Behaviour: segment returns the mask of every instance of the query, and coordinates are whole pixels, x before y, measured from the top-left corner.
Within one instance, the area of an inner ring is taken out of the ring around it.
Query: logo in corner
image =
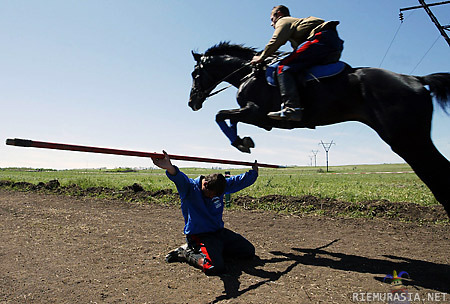
[[[389,303],[393,304],[400,303],[411,303],[407,300],[409,299],[408,295],[408,291],[404,285],[403,286],[402,278],[404,275],[410,278],[409,274],[405,271],[402,271],[397,274],[396,270],[394,270],[392,275],[389,274],[384,277],[383,282],[389,281],[390,279],[392,288],[391,289],[391,294],[393,295],[388,302]]]

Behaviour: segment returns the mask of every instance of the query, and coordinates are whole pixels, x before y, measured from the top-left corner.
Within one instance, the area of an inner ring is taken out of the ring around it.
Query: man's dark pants
[[[192,235],[187,235],[186,237],[189,248],[193,250],[192,257],[196,260],[202,258],[204,259],[203,270],[207,275],[216,275],[225,272],[225,258],[249,259],[255,256],[255,247],[246,239],[242,236],[226,228],[224,228],[215,232]]]

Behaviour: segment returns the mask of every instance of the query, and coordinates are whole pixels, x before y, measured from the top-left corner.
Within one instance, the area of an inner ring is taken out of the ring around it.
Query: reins
[[[222,82],[224,81],[231,76],[240,71],[251,64],[250,63],[249,61],[248,63],[246,63],[241,67],[232,72],[220,80],[215,83],[212,87],[214,88]],[[209,94],[209,95],[205,97],[208,98],[217,94],[227,89],[232,86],[234,85],[230,84],[229,85],[223,88],[217,90]],[[242,79],[244,79],[248,77],[253,74],[253,71],[247,75]]]
[[[222,82],[226,80],[226,79],[250,65],[250,61],[246,63],[242,66],[229,74],[220,80],[218,81],[213,85],[210,87],[214,88]],[[274,64],[272,63],[278,62],[284,59],[283,55],[284,56],[290,54],[290,52],[279,53],[275,58],[276,59],[272,59],[269,64]],[[206,99],[219,93],[233,86],[234,85],[230,84],[229,85],[223,88],[217,90],[207,95],[205,99]],[[254,75],[254,70],[252,70],[252,72],[243,77],[240,81],[241,83]],[[210,77],[211,78],[212,77],[208,75],[208,77]]]

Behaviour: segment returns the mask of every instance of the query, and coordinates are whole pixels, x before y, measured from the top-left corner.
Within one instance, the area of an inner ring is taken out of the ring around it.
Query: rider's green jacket
[[[272,54],[288,41],[290,42],[293,49],[295,50],[300,44],[304,42],[310,37],[327,23],[322,19],[312,16],[305,18],[296,18],[288,16],[279,19],[275,25],[275,30],[272,37],[261,55],[264,59]]]

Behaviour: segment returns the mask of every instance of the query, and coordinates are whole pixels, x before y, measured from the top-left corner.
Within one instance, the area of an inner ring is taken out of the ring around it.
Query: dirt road
[[[403,280],[406,290],[414,295],[439,297],[439,303],[450,303],[450,225],[418,224],[395,222],[382,219],[355,219],[278,215],[271,212],[251,211],[225,211],[225,221],[227,227],[244,235],[255,245],[258,258],[246,263],[231,261],[228,273],[220,277],[208,277],[198,270],[181,263],[168,264],[163,261],[166,253],[184,242],[182,215],[177,208],[150,204],[144,205],[114,200],[105,200],[0,190],[0,303],[281,303],[355,303],[375,293],[389,293],[392,285],[383,282],[383,278],[394,270],[407,272],[410,277]]]

